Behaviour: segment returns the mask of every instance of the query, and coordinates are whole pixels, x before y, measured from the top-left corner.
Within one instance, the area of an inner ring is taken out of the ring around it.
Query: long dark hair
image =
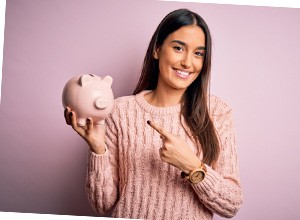
[[[202,29],[205,35],[205,45],[206,49],[204,57],[203,66],[199,75],[194,81],[186,90],[183,97],[181,113],[183,116],[192,133],[192,136],[200,143],[197,143],[199,153],[202,146],[203,154],[203,162],[212,165],[218,159],[219,153],[219,144],[215,128],[210,117],[207,103],[208,93],[208,87],[210,78],[211,64],[211,57],[212,41],[209,29],[203,18],[197,14],[187,9],[178,9],[166,15],[157,28],[151,39],[146,53],[140,78],[133,94],[135,95],[144,90],[154,90],[157,85],[159,73],[159,67],[158,63],[159,61],[154,58],[153,53],[155,49],[162,45],[167,36],[185,25],[197,25]]]

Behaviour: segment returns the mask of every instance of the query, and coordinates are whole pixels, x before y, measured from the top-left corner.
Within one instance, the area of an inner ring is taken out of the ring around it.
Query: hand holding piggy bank
[[[86,125],[86,119],[91,118],[95,125],[99,125],[104,124],[105,119],[112,111],[114,104],[114,96],[111,87],[113,81],[112,77],[108,76],[102,78],[96,75],[92,74],[86,74],[82,75],[78,75],[70,79],[66,84],[63,90],[62,99],[62,103],[64,108],[69,107],[76,113],[77,117],[77,125],[82,127]]]

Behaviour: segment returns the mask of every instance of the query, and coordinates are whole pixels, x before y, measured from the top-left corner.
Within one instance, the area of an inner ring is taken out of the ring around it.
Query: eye
[[[198,51],[194,53],[198,56],[204,56],[204,52],[203,52]]]
[[[174,46],[173,48],[174,50],[179,52],[184,50],[183,49],[183,48],[179,46]]]

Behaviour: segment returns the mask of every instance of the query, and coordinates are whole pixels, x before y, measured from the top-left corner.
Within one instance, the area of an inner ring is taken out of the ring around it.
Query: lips
[[[179,76],[179,77],[184,79],[188,78],[188,77],[190,74],[190,72],[183,71],[179,70],[175,70],[177,76]]]

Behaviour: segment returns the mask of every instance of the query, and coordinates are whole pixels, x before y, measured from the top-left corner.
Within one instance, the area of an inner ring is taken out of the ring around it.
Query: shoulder
[[[138,108],[138,107],[146,105],[146,102],[144,98],[144,94],[150,91],[148,90],[144,90],[139,93],[134,95],[123,96],[116,98],[114,102],[114,106],[116,110],[130,110],[130,111],[139,109]]]
[[[128,105],[128,103],[130,103],[134,101],[134,95],[131,95],[127,96],[123,96],[119,97],[114,100],[115,107],[122,107],[120,106]]]
[[[121,124],[120,120],[127,114],[129,107],[129,106],[133,106],[132,102],[134,102],[134,96],[132,95],[128,96],[124,96],[118,97],[114,99],[114,106],[112,111],[108,116],[106,119],[106,122],[108,126],[109,127],[113,126],[117,128],[119,127],[119,124]]]
[[[231,134],[231,131],[233,131],[234,124],[233,121],[232,108],[222,99],[221,98],[214,95],[211,95],[209,101],[210,99],[210,105],[208,100],[208,105],[211,118],[218,134],[220,135],[221,141],[223,141],[225,136],[226,137]]]
[[[114,102],[114,106],[113,111],[112,110],[113,115],[118,116],[123,112],[123,113],[133,106],[134,106],[133,102],[135,102],[135,99],[133,95],[128,95],[130,96],[123,96],[115,98]]]
[[[221,98],[215,95],[211,94],[208,98],[208,107],[209,111],[212,116],[219,116],[228,113],[232,110],[228,103]]]

